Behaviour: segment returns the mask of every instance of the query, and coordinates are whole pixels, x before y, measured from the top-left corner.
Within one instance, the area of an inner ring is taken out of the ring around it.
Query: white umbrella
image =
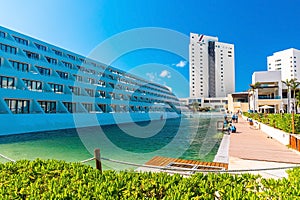
[[[265,114],[266,110],[266,109],[275,108],[272,106],[265,105],[260,107],[258,107],[262,110],[263,108]]]
[[[275,108],[272,106],[265,105],[258,108],[265,109]]]

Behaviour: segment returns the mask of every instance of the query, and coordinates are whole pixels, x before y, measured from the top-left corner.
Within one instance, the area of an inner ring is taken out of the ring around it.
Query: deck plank
[[[211,169],[210,166],[221,167],[225,168],[227,171],[228,167],[228,163],[211,162],[207,162],[192,160],[187,160],[175,158],[163,157],[159,156],[155,156],[144,164],[148,165],[164,167],[173,162],[176,163],[191,164],[196,165],[200,165],[200,167],[198,167],[198,169]],[[205,167],[204,166],[208,166],[209,167]]]

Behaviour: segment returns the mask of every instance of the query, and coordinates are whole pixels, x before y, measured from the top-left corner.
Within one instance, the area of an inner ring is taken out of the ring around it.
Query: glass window
[[[72,64],[64,61],[61,62],[63,63],[65,67],[72,69]]]
[[[81,82],[83,81],[83,77],[78,75],[73,74],[73,76],[74,76],[76,81]]]
[[[73,94],[78,95],[80,95],[80,88],[79,87],[69,86],[69,87]]]
[[[39,58],[39,54],[32,52],[24,50],[24,51],[28,58],[34,59],[38,60]]]
[[[94,97],[94,90],[92,89],[86,89],[88,88],[85,89],[86,91],[89,95],[89,96]]]
[[[64,54],[62,52],[55,49],[52,49],[55,54],[59,56],[62,56]]]
[[[12,77],[0,76],[0,87],[3,88],[11,89],[15,89],[15,78]]]
[[[9,60],[13,67],[19,71],[28,72],[29,70],[29,65],[26,63],[19,62],[17,61]]]
[[[5,99],[5,101],[7,104],[9,108],[13,114],[26,114],[30,113],[30,108],[29,110],[30,102],[29,100],[9,99]]]
[[[4,44],[0,43],[0,49],[3,51],[8,53],[15,54],[17,53],[17,49],[18,48],[14,47]]]
[[[68,79],[69,74],[67,72],[57,71],[56,71],[60,77],[64,79]]]
[[[28,40],[24,39],[19,37],[13,36],[16,42],[24,45],[28,46],[29,42]]]
[[[51,83],[49,83],[49,85],[53,92],[58,93],[63,93],[63,85]]]
[[[42,82],[40,81],[31,80],[23,79],[24,82],[27,88],[32,91],[42,91]]]
[[[63,103],[69,112],[72,113],[76,112],[76,103],[68,102],[63,102]]]
[[[70,59],[75,60],[77,58],[75,56],[68,54],[67,55]]]
[[[45,57],[48,62],[48,63],[53,64],[57,65],[56,64],[58,63],[57,59],[49,57],[45,56],[47,57]]]
[[[36,43],[34,43],[38,49],[43,51],[47,51],[47,47],[43,45]]]
[[[6,33],[1,31],[0,32],[0,36],[1,38],[5,38],[6,37]]]
[[[44,110],[45,113],[56,113],[56,102],[54,101],[38,101],[38,102],[43,110]]]
[[[41,75],[50,76],[51,72],[52,71],[48,68],[47,68],[36,66],[36,67]]]
[[[93,110],[93,104],[91,103],[82,103],[82,104],[88,112],[92,112]]]

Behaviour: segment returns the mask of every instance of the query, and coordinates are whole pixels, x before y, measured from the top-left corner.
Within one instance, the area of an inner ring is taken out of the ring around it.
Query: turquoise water
[[[154,156],[163,156],[186,159],[209,161],[213,160],[222,139],[222,134],[216,131],[216,121],[221,118],[214,116],[201,116],[194,118],[172,119],[161,121],[157,121],[117,125],[98,127],[94,127],[53,131],[0,137],[0,153],[15,160],[40,158],[45,159],[55,159],[76,162],[93,157],[93,149],[100,148],[102,157],[142,164],[148,161]],[[103,161],[103,169],[127,169],[133,167],[112,163],[107,161]],[[94,167],[94,161],[87,162]],[[0,158],[0,162],[6,162],[4,159]]]

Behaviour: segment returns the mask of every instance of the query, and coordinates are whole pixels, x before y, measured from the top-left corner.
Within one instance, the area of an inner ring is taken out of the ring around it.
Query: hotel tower
[[[190,98],[204,98],[225,97],[229,94],[235,92],[235,73],[234,50],[234,45],[226,43],[219,42],[217,37],[208,36],[194,33],[190,33],[189,56],[189,65],[190,73],[189,71],[190,81]]]

